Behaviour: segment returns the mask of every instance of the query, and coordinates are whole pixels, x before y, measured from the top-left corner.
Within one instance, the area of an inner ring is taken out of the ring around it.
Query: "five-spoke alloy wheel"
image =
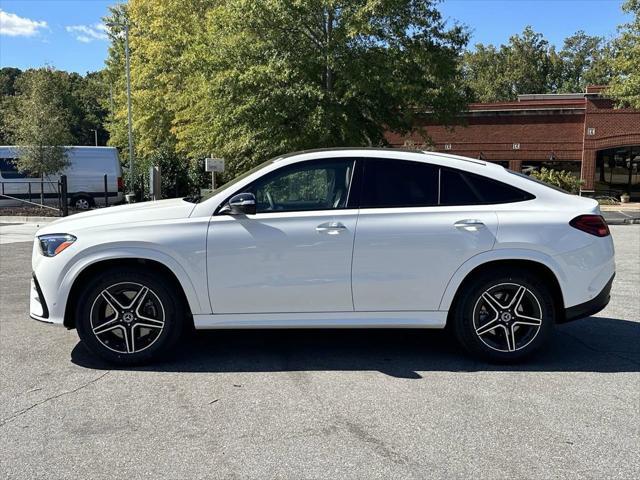
[[[182,329],[182,315],[184,308],[180,299],[170,292],[168,280],[142,270],[126,268],[108,271],[89,282],[81,296],[76,315],[76,327],[80,337],[89,349],[108,360],[123,364],[143,363],[164,353],[175,343]]]
[[[494,286],[482,293],[475,304],[473,314],[473,324],[476,334],[485,345],[495,350],[503,352],[512,352],[524,348],[536,338],[542,324],[542,308],[536,296],[525,286],[514,283],[506,283]]]
[[[138,283],[122,282],[106,287],[93,302],[90,315],[92,331],[96,337],[105,347],[120,353],[134,353],[142,351],[151,346],[161,335],[165,322],[165,315],[164,308],[157,294],[147,287]]]
[[[460,343],[471,352],[492,361],[503,362],[517,361],[529,355],[543,344],[555,321],[554,299],[547,285],[534,275],[525,272],[496,270],[486,272],[475,279],[458,299],[452,314],[453,329]]]

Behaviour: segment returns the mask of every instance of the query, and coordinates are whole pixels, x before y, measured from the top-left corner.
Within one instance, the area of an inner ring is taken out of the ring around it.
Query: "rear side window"
[[[496,204],[518,202],[533,199],[533,195],[511,186],[489,178],[474,174],[453,169],[441,168],[440,197],[440,204],[449,206],[458,205],[491,204]]]
[[[361,207],[368,208],[431,206],[438,206],[438,167],[428,164],[418,162],[376,159],[366,159],[364,171],[364,182],[361,197]]]
[[[533,195],[514,187],[487,177],[455,169],[420,162],[380,159],[367,159],[365,163],[360,206],[364,208],[415,207],[496,204],[518,202],[533,199]]]

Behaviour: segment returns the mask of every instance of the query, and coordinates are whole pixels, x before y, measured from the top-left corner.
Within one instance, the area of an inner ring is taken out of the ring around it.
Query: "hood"
[[[56,233],[71,233],[75,231],[117,224],[120,228],[124,224],[161,220],[184,218],[189,216],[195,205],[182,199],[169,199],[165,200],[154,201],[97,209],[91,211],[73,215],[59,219],[45,226],[38,231],[37,235]]]

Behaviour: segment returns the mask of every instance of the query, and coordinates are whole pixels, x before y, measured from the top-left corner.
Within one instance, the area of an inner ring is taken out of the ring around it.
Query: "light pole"
[[[95,144],[96,148],[98,146],[97,129],[90,129],[90,131],[94,132],[94,136]]]
[[[130,64],[129,41],[129,23],[128,21],[124,24],[125,38],[125,50],[126,72],[127,96],[128,133],[129,159],[130,192],[134,193],[134,151],[133,144],[132,121],[131,83],[130,80]]]
[[[132,109],[131,92],[130,69],[129,33],[129,24],[128,19],[122,24],[111,22],[105,24],[110,27],[118,26],[124,29],[125,37],[125,62],[126,76],[127,98],[128,137],[129,165],[129,191],[133,194],[134,188],[134,175],[135,171],[134,166],[134,151],[132,127]]]

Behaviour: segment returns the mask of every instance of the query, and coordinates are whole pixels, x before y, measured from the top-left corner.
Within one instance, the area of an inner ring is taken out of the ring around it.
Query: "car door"
[[[355,238],[352,282],[355,311],[429,311],[438,310],[443,293],[454,272],[468,259],[493,247],[497,228],[497,217],[490,205],[477,205],[475,201],[462,201],[462,206],[448,197],[464,200],[473,196],[465,182],[457,183],[448,170],[424,162],[376,159],[366,159],[362,186],[361,207]],[[447,192],[442,191],[445,179],[448,183]]]
[[[327,159],[299,162],[269,173],[241,191],[253,193],[257,201],[256,215],[236,216],[216,213],[210,221],[207,244],[208,278],[213,314],[256,313],[297,313],[353,311],[351,288],[351,265],[357,209],[349,207],[348,200],[355,159]]]

